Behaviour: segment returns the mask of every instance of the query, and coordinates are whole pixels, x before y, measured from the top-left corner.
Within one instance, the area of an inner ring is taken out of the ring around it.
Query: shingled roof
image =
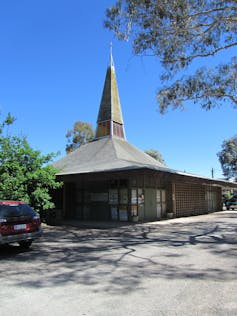
[[[75,174],[122,170],[125,169],[138,169],[140,168],[163,169],[164,165],[130,144],[126,140],[115,137],[103,138],[83,145],[63,158],[54,163],[54,166],[59,169],[58,175]]]
[[[110,63],[107,69],[103,91],[100,106],[97,122],[97,129],[94,141],[81,146],[76,150],[68,154],[64,157],[54,163],[54,166],[59,169],[58,175],[74,174],[98,172],[145,167],[156,168],[165,167],[164,165],[130,144],[126,140],[122,115],[114,64],[111,50],[110,57]]]
[[[100,106],[97,123],[97,132],[95,138],[92,142],[85,144],[54,163],[53,165],[59,170],[57,175],[83,174],[88,173],[117,171],[119,170],[142,169],[146,168],[184,176],[189,176],[201,179],[206,179],[219,184],[223,183],[224,185],[237,186],[227,181],[210,179],[208,178],[182,172],[169,168],[135,147],[126,141],[121,108],[113,60],[111,51],[110,60],[110,64],[107,70]]]

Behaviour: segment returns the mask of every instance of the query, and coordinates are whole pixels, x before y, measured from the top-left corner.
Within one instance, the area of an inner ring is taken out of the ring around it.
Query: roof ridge
[[[143,151],[135,146],[131,144],[127,141],[122,139],[121,139],[118,138],[113,140],[118,141],[118,142],[125,141],[126,145],[131,149],[134,150],[141,155],[140,158],[146,157],[144,158],[147,160],[149,161],[143,161],[145,162],[139,161],[139,163],[143,164],[147,164],[162,167],[167,167],[159,161],[147,154]],[[120,159],[121,159],[132,162],[138,162],[138,160],[136,160],[136,158],[140,159],[139,158],[134,156],[134,158],[133,160],[127,159],[119,158],[119,156],[117,157]],[[118,144],[118,146],[123,146],[119,144]],[[116,147],[116,151],[118,150]],[[124,148],[123,149],[124,151]]]

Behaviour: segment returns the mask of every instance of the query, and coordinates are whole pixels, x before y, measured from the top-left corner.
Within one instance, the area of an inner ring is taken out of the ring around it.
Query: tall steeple
[[[112,46],[111,44],[110,53],[110,63],[107,69],[104,85],[98,116],[97,121],[97,126],[95,139],[106,137],[117,137],[125,139],[125,135],[124,126],[121,108],[118,90],[114,65],[112,53]]]

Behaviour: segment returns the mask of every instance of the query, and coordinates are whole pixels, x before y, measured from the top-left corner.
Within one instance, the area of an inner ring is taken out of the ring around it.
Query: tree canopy
[[[132,41],[134,53],[138,55],[151,55],[159,57],[161,63],[164,69],[161,79],[165,86],[156,93],[160,112],[164,113],[170,105],[174,108],[183,107],[186,101],[198,102],[203,108],[208,109],[227,101],[237,109],[237,59],[236,54],[231,54],[232,50],[237,44],[237,0],[165,0],[161,1],[153,0],[119,0],[111,7],[106,12],[105,27],[115,32],[119,39]],[[210,57],[215,56],[222,51],[230,52],[222,63],[217,63],[212,66],[208,67]],[[205,60],[205,66],[199,68],[198,64]],[[195,63],[197,69],[192,72],[190,68]]]
[[[86,122],[78,121],[77,120],[74,124],[73,128],[68,131],[66,135],[68,142],[66,146],[66,150],[67,154],[73,151],[78,148],[82,145],[94,139],[94,131],[92,125]]]
[[[149,155],[153,158],[165,165],[165,162],[161,154],[158,150],[152,149],[147,149],[149,150],[145,150],[145,153]]]
[[[221,164],[224,176],[228,179],[234,178],[237,182],[237,135],[236,135],[230,139],[224,141],[222,145],[222,150],[217,154],[219,158],[219,160]]]
[[[28,143],[27,139],[23,136],[11,136],[6,130],[14,121],[15,119],[9,113],[7,117],[0,125],[0,199],[15,200],[21,200],[29,204],[37,211],[49,209],[55,207],[51,200],[50,190],[59,188],[62,184],[56,181],[56,174],[57,170],[49,164],[49,163],[56,154],[51,153],[47,155],[41,155],[40,151],[32,149]]]

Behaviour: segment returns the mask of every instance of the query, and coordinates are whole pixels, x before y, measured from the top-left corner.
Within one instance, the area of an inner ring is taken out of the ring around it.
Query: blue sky
[[[164,115],[159,114],[155,94],[160,85],[159,76],[162,70],[157,59],[149,57],[136,57],[132,54],[131,43],[117,41],[113,34],[102,27],[106,8],[115,2],[111,0],[90,1],[74,0],[9,0],[0,2],[0,103],[1,119],[9,112],[18,119],[11,131],[26,135],[31,146],[45,153],[61,151],[61,156],[65,155],[66,133],[77,120],[89,122],[95,128],[109,55],[110,42],[113,41],[113,53],[127,139],[131,143],[142,150],[153,148],[159,150],[170,168],[210,177],[213,167],[215,177],[222,177],[222,172],[216,153],[220,151],[222,142],[236,134],[236,119],[237,111],[227,104],[219,108],[206,112],[197,105],[189,104],[185,110],[170,110]],[[225,52],[220,58],[225,58]]]

